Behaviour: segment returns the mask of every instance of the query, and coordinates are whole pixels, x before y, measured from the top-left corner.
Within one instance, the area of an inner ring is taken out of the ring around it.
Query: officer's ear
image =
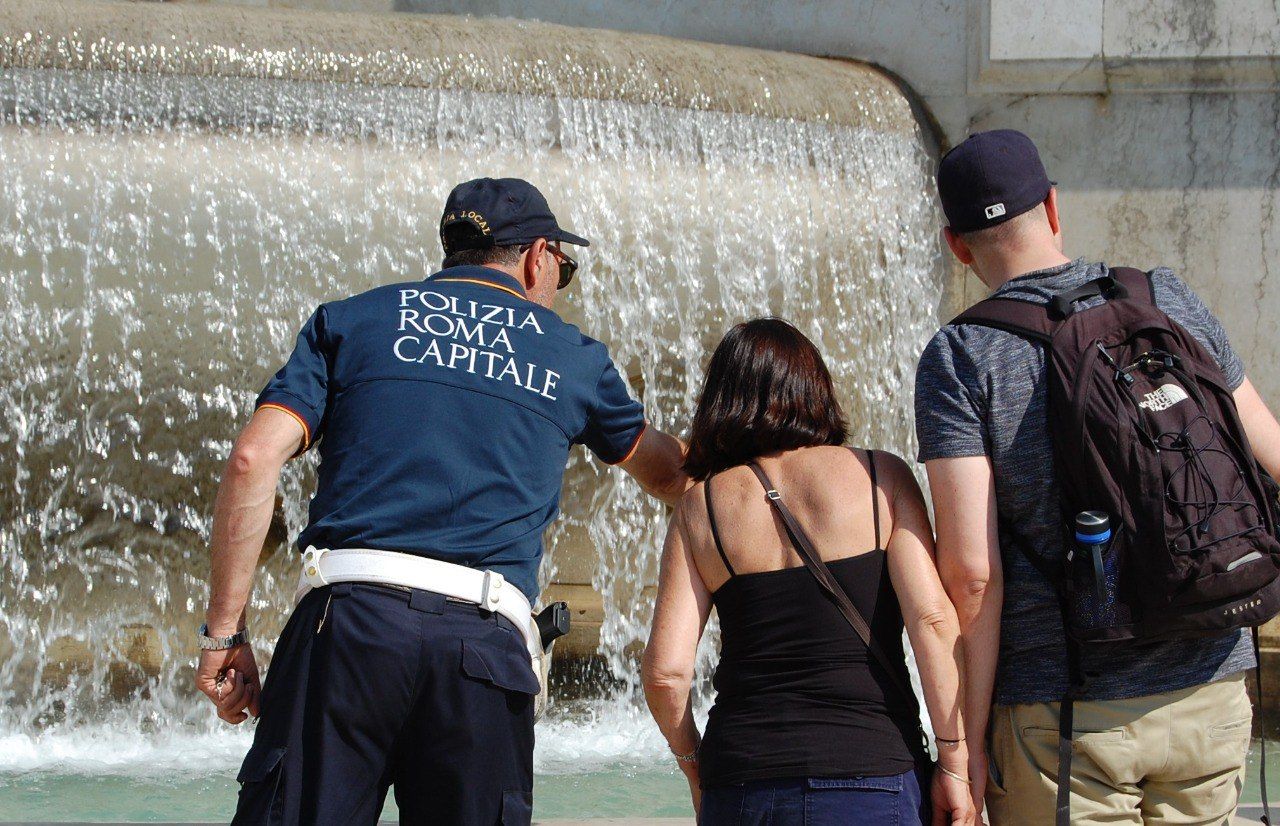
[[[547,246],[546,239],[540,238],[531,243],[522,261],[521,278],[526,291],[532,290],[536,287],[539,277],[543,275],[545,253]]]

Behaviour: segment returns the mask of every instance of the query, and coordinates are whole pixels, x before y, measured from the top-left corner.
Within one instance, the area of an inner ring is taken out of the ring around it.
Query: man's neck
[[[987,287],[994,290],[1010,280],[1019,276],[1068,264],[1072,260],[1055,248],[1033,250],[980,262],[980,266],[975,268],[975,272]]]

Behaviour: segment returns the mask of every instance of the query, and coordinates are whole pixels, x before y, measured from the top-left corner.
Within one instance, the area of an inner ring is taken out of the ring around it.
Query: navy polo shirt
[[[519,281],[487,267],[453,267],[419,282],[389,285],[319,307],[302,329],[291,357],[260,394],[256,406],[277,408],[295,417],[305,430],[304,450],[318,442],[321,457],[317,490],[297,546],[369,548],[405,552],[501,573],[535,600],[544,529],[555,519],[569,448],[583,443],[603,461],[614,465],[630,457],[645,427],[642,406],[632,399],[605,346],[526,297]]]

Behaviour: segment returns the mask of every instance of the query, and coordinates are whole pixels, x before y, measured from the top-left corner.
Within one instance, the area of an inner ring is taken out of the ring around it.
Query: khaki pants
[[[1253,714],[1241,673],[1203,686],[1132,699],[1076,703],[1074,713],[1075,748],[1071,774],[1071,821],[1075,824],[1228,824],[1241,792]],[[985,795],[991,826],[1054,825],[1058,740],[1058,702],[993,707],[990,750],[990,778]]]

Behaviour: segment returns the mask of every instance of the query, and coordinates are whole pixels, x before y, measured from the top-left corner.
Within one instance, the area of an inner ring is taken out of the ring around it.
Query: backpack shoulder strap
[[[1046,306],[1026,301],[1004,298],[988,298],[974,305],[950,321],[950,325],[970,324],[1002,330],[1022,337],[1048,344],[1058,324],[1050,318]]]
[[[1124,287],[1129,299],[1143,302],[1155,306],[1154,284],[1149,273],[1130,267],[1109,268],[1109,275]]]
[[[1155,306],[1154,287],[1148,273],[1130,267],[1117,267],[1108,269],[1108,275],[1056,296],[1047,305],[1007,298],[989,298],[979,302],[952,320],[950,325],[971,324],[998,329],[1036,341],[1048,344],[1061,321],[1072,313],[1074,302],[1096,296],[1111,298],[1126,298]]]

